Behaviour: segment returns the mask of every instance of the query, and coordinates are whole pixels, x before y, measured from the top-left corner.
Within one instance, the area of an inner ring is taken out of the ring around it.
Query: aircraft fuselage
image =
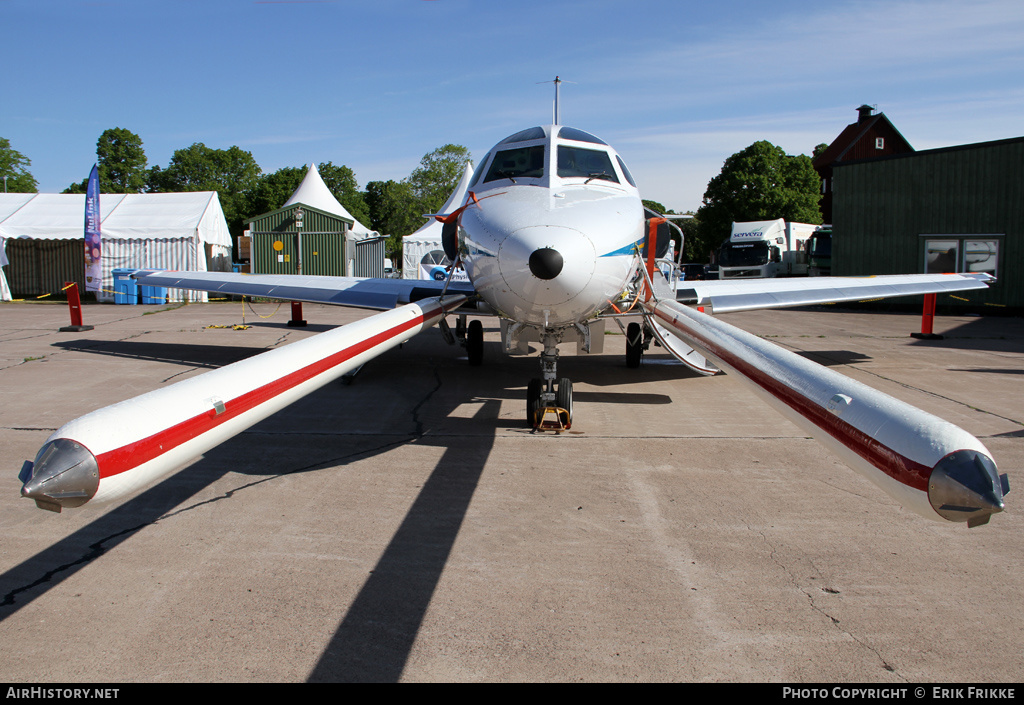
[[[459,223],[459,254],[476,291],[498,314],[515,321],[545,329],[567,327],[594,317],[621,295],[635,271],[637,251],[644,237],[644,210],[637,190],[623,162],[611,147],[591,135],[567,126],[551,125],[523,131],[497,144],[480,163]]]

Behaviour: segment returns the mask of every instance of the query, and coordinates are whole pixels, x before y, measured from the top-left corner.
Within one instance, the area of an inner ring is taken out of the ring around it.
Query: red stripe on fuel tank
[[[356,343],[338,352],[262,386],[224,402],[224,412],[218,414],[214,409],[169,427],[153,435],[99,455],[97,459],[101,480],[133,469],[181,445],[307,381],[314,378],[352,358],[439,316],[443,311],[439,308]]]
[[[678,318],[670,316],[656,309],[655,314],[667,324],[700,342],[707,350],[738,371],[760,387],[888,476],[916,490],[927,491],[928,483],[932,468],[910,459],[848,423],[758,368],[735,355],[731,351],[718,347],[715,343],[696,331],[679,324]]]

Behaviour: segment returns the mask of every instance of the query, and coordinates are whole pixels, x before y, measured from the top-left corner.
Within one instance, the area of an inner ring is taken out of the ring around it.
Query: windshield
[[[514,179],[519,178],[541,178],[544,174],[544,145],[535,145],[527,147],[513,148],[496,152],[486,176],[484,183],[504,178]]]
[[[604,141],[589,133],[572,127],[562,126],[558,132],[558,137],[563,139],[586,142],[597,144],[606,145]]]
[[[811,239],[810,254],[817,257],[826,257],[831,255],[831,235],[813,235]]]
[[[610,158],[606,151],[559,145],[557,149],[558,159],[558,176],[564,178],[579,177],[600,179],[619,183]]]
[[[761,241],[749,243],[725,243],[720,252],[719,265],[725,267],[750,266],[759,266],[768,263],[768,243]]]

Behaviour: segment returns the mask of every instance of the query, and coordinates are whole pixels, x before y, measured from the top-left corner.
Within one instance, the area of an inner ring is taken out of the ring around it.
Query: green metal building
[[[249,219],[245,235],[239,240],[239,261],[248,262],[243,271],[256,274],[294,274],[340,276],[383,276],[385,238],[363,226],[345,209],[325,184],[315,166],[311,164],[304,179],[283,207]]]
[[[292,204],[256,217],[248,223],[249,257],[252,273],[269,274],[345,275],[346,234],[351,228],[353,220],[299,203]],[[300,211],[302,215],[300,228],[297,215]],[[240,256],[244,257],[244,243]]]
[[[1000,280],[986,292],[971,292],[965,301],[944,295],[938,303],[949,306],[1001,306],[1024,310],[1024,137],[1017,138],[838,163],[833,166],[833,207],[832,275],[841,276],[934,272],[989,272]]]

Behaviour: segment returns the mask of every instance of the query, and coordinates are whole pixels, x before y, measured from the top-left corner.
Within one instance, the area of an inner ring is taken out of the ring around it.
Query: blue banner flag
[[[89,177],[86,197],[85,218],[85,269],[86,291],[100,291],[102,280],[101,258],[102,252],[101,238],[100,191],[98,169],[95,164]]]

